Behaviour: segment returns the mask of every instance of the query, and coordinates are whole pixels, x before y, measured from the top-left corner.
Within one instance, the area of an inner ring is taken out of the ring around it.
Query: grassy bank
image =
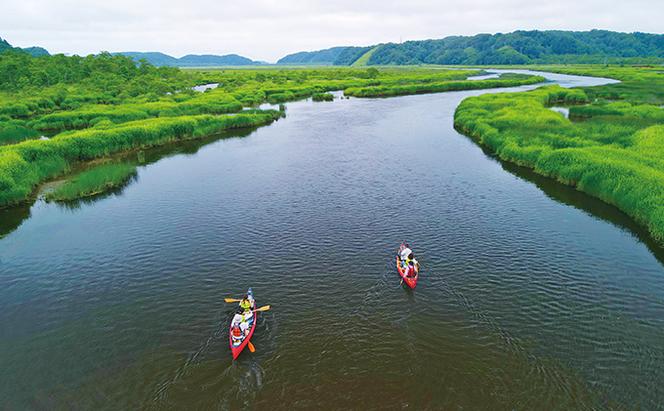
[[[629,102],[635,104],[655,104],[660,105],[664,104],[664,66],[647,66],[633,67],[590,65],[573,65],[571,66],[535,66],[534,69],[565,74],[580,75],[609,78],[620,80],[620,83],[591,87],[584,87],[583,89],[591,100],[597,99]]]
[[[652,93],[639,93],[646,85],[637,81],[633,87],[602,86],[598,89],[564,89],[556,86],[540,88],[534,91],[517,93],[491,94],[468,98],[461,103],[455,114],[455,127],[496,153],[501,159],[531,168],[537,173],[551,177],[616,206],[646,227],[657,241],[664,242],[664,110],[656,106],[639,102],[639,95],[643,100],[651,101]],[[554,104],[571,105],[570,118],[584,121],[570,121],[547,107]],[[612,73],[600,68],[587,71],[567,71],[571,74],[591,74],[610,78]],[[621,95],[620,101],[608,101],[605,97]],[[660,88],[662,80],[656,77],[658,83],[650,88]]]
[[[96,127],[84,130],[62,133],[50,140],[42,141],[27,141],[22,143],[0,147],[0,205],[12,205],[27,199],[39,183],[67,172],[74,164],[108,156],[123,151],[160,145],[175,141],[197,138],[230,129],[262,126],[270,123],[283,114],[277,111],[266,111],[258,113],[223,116],[202,115],[144,119],[120,124],[99,123]]]
[[[31,57],[19,52],[0,53],[0,208],[27,200],[38,184],[68,172],[77,163],[108,157],[122,151],[164,144],[174,141],[197,138],[231,128],[254,127],[268,124],[284,113],[270,111],[244,110],[267,102],[277,104],[311,97],[316,101],[328,101],[333,98],[329,91],[346,90],[357,96],[384,95],[515,85],[538,81],[536,77],[504,78],[498,82],[466,81],[468,77],[482,72],[470,69],[445,70],[426,68],[300,68],[284,69],[280,68],[179,70],[175,68],[157,68],[143,62],[137,64],[126,57],[105,54],[83,57],[52,56]],[[213,83],[217,86],[202,92],[194,91],[192,86]],[[43,134],[51,136],[51,140],[39,140]]]
[[[329,93],[316,93],[312,95],[312,100],[317,102],[328,101],[333,101],[335,96]]]
[[[121,187],[136,175],[136,166],[124,163],[117,164],[106,164],[98,166],[74,176],[52,191],[46,194],[46,199],[50,201],[70,201],[82,198],[94,196],[115,188]]]
[[[460,80],[433,82],[428,83],[394,84],[377,86],[361,87],[355,87],[344,90],[344,94],[357,97],[387,97],[416,94],[432,93],[467,90],[507,87],[512,87],[539,83],[545,81],[544,77],[516,74],[502,74],[499,79],[476,80]]]

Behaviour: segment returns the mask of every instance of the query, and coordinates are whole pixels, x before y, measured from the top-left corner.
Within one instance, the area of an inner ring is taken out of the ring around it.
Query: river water
[[[454,110],[462,99],[489,90],[374,99],[345,99],[327,103],[299,102],[288,104],[287,117],[267,127],[146,152],[136,179],[115,192],[96,199],[64,206],[42,202],[0,212],[0,392],[0,409],[493,409],[657,409],[664,401],[664,252],[630,219],[612,207],[518,167],[499,162],[452,128]],[[251,285],[259,305],[270,304],[272,309],[260,317],[253,340],[257,352],[245,352],[233,363],[228,346],[227,325],[235,308],[222,298],[239,296]],[[403,238],[411,243],[423,267],[416,291],[401,287],[392,256]],[[601,84],[603,80],[546,74],[565,86]]]

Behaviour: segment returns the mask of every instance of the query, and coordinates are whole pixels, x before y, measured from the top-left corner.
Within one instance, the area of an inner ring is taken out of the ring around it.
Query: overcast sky
[[[159,51],[179,57],[186,54],[220,54],[237,53],[253,59],[273,62],[288,53],[305,50],[313,50],[341,45],[370,45],[383,42],[393,42],[482,33],[508,32],[518,29],[547,29],[586,30],[597,28],[628,32],[638,31],[664,33],[664,0],[555,0],[545,1],[523,0],[461,0],[457,1],[401,0],[299,0],[191,0],[185,1],[167,0],[157,1],[135,0],[6,0],[0,9],[0,37],[7,39],[12,45],[24,47],[38,45],[54,53],[74,53],[83,55],[103,51]]]

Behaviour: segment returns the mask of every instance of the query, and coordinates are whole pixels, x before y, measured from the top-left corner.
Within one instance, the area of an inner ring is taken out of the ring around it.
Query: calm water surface
[[[137,179],[111,195],[66,206],[44,203],[0,212],[0,339],[0,409],[455,409],[658,409],[664,401],[664,253],[638,227],[614,208],[517,167],[498,162],[452,128],[453,111],[463,98],[488,91],[472,91],[382,99],[354,99],[323,103],[299,102],[288,105],[288,117],[265,128],[147,152]],[[231,362],[226,326],[235,307],[223,302],[224,297],[238,296],[251,285],[259,305],[270,304],[273,309],[260,317],[253,341],[257,350]],[[393,252],[404,238],[411,242],[423,266],[416,291],[402,289],[393,264]],[[601,80],[547,74],[564,85],[600,84]]]

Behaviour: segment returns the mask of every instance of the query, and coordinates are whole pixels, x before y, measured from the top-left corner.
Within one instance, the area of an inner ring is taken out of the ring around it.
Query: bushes
[[[549,103],[575,104],[585,100],[579,90],[566,90],[556,86],[540,88],[532,92],[492,94],[468,98],[461,103],[455,114],[455,127],[491,149],[502,159],[532,168],[538,173],[549,176],[616,206],[647,227],[655,239],[664,243],[664,126],[660,125],[664,118],[663,110],[648,105],[638,104],[597,102],[586,106],[572,107],[570,112],[585,120],[574,123],[546,108]]]

